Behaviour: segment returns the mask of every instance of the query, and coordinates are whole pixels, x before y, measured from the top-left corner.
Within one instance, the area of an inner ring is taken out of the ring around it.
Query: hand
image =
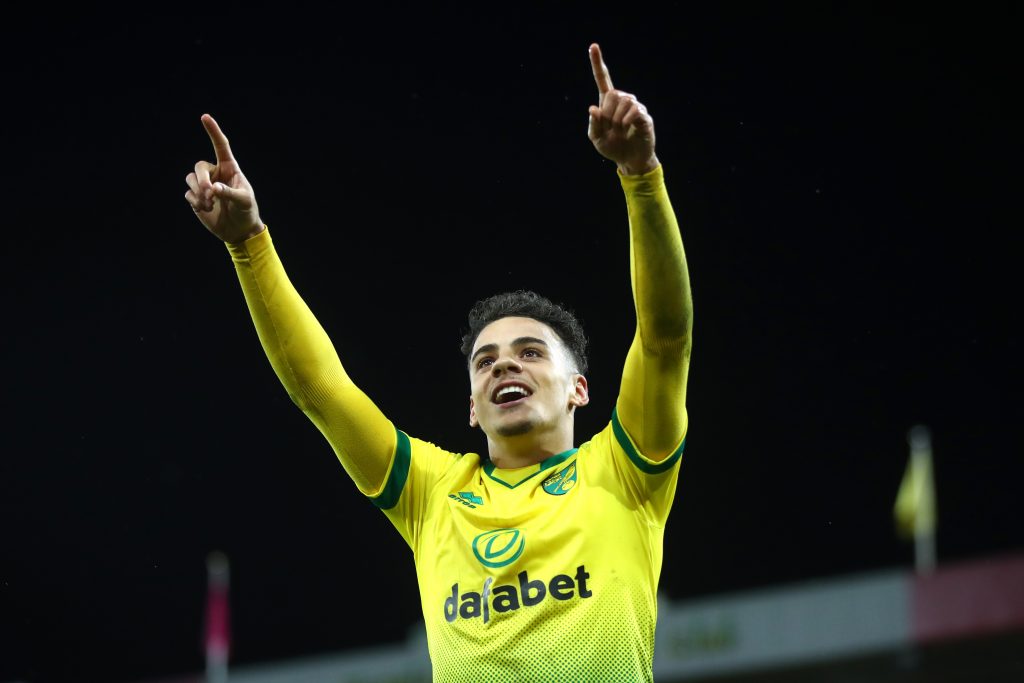
[[[208,114],[204,114],[201,119],[215,149],[216,165],[205,161],[198,161],[193,172],[188,174],[186,180],[189,190],[184,194],[196,215],[206,228],[217,237],[228,243],[240,243],[264,230],[264,225],[259,216],[253,189],[242,173],[230,150],[228,140],[214,119]]]
[[[655,139],[653,119],[648,113],[646,107],[631,94],[614,89],[599,46],[595,43],[590,45],[589,51],[593,73],[599,92],[599,105],[589,107],[589,118],[588,136],[599,153],[616,163],[621,172],[626,175],[638,175],[651,171],[660,164],[654,153]]]

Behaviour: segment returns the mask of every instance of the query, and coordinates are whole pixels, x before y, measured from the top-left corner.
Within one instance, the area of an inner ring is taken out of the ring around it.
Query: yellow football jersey
[[[441,683],[484,682],[651,681],[658,583],[661,568],[663,530],[674,495],[682,445],[664,462],[656,463],[642,457],[614,414],[608,426],[582,446],[521,469],[498,469],[477,454],[456,454],[398,432],[398,444],[385,487],[372,501],[385,512],[413,550],[435,681]]]
[[[323,433],[357,487],[385,512],[413,550],[435,682],[562,682],[646,681],[652,678],[657,586],[661,567],[663,530],[674,495],[686,429],[685,394],[689,354],[690,294],[682,243],[660,166],[644,176],[619,176],[626,196],[630,230],[630,267],[638,327],[625,361],[616,410],[606,428],[580,447],[521,469],[498,469],[477,454],[455,454],[400,432],[348,376],[328,336],[289,281],[272,243],[269,228],[240,244],[227,244],[259,337],[274,370],[294,402]],[[644,458],[635,443],[671,445],[680,435],[678,447],[661,463]],[[626,423],[644,431],[627,435],[618,416]]]

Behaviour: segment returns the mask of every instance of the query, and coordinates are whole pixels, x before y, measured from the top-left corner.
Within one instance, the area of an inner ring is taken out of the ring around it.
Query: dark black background
[[[688,399],[691,427],[676,503],[666,532],[662,592],[673,600],[912,564],[912,549],[893,534],[892,505],[907,458],[906,431],[919,422],[933,429],[941,564],[1024,549],[1019,387],[1020,211],[1019,5],[823,7],[662,4],[407,7],[376,2],[355,12],[288,5],[143,6],[60,11],[37,7],[4,21],[5,240],[4,441],[0,470],[0,681],[129,681],[199,670],[206,553],[221,548],[232,560],[233,663],[243,665],[403,640],[421,619],[411,554],[380,513],[356,493],[322,436],[290,402],[264,359],[225,249],[202,228],[183,199],[185,174],[213,154],[198,117],[210,111],[227,132],[293,280],[332,337],[350,374],[401,428],[454,450],[480,450],[484,439],[466,426],[468,385],[457,343],[471,302],[496,291],[529,286],[575,309],[591,333],[591,405],[577,416],[581,439],[608,421],[632,327],[624,204],[613,166],[594,151],[586,136],[587,106],[596,99],[586,46],[601,43],[616,87],[638,94],[655,118],[658,148],[690,261],[696,316]]]

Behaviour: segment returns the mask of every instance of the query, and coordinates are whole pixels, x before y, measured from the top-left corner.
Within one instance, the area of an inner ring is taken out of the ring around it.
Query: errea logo
[[[484,504],[484,502],[482,498],[471,491],[461,491],[457,495],[453,493],[448,495],[449,498],[458,502],[470,508],[475,508]]]

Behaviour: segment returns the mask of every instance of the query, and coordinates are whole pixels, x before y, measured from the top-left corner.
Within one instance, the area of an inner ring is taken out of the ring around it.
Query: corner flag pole
[[[928,428],[921,424],[910,429],[907,436],[910,449],[910,455],[894,508],[894,514],[898,533],[905,538],[912,537],[914,541],[915,559],[915,568],[918,574],[930,574],[936,566],[936,532],[937,528],[935,491],[932,460],[931,436]]]
[[[207,557],[207,572],[208,578],[206,610],[205,636],[204,640],[206,669],[206,683],[227,683],[228,665],[230,642],[229,604],[228,600],[230,576],[228,559],[223,552],[213,551]]]

